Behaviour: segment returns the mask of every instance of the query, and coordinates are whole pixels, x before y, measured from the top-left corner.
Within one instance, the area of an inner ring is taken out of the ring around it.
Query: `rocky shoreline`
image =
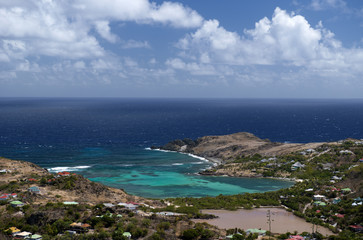
[[[177,152],[185,154],[189,154],[206,159],[214,164],[214,166],[198,173],[201,175],[212,176],[247,177],[250,178],[259,178],[264,177],[263,174],[257,172],[252,169],[238,169],[239,165],[231,163],[238,157],[243,156],[251,156],[257,154],[266,157],[272,157],[284,155],[294,152],[315,148],[322,146],[326,142],[318,143],[308,143],[304,144],[294,143],[286,143],[272,142],[267,139],[261,139],[250,133],[244,132],[229,135],[215,136],[206,136],[193,140],[188,138],[181,140],[180,139],[174,140],[162,146],[152,146],[151,150],[160,150]],[[288,175],[283,176],[275,179],[291,180]]]

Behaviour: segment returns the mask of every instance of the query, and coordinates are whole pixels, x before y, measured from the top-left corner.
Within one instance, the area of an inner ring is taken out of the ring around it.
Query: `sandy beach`
[[[215,219],[205,220],[193,220],[196,222],[205,222],[223,229],[240,228],[245,230],[251,228],[260,228],[265,230],[269,229],[267,221],[267,213],[269,209],[272,214],[271,219],[273,220],[271,224],[271,232],[276,233],[281,233],[292,232],[296,231],[300,233],[305,231],[306,232],[311,232],[313,225],[285,210],[281,208],[255,208],[257,209],[247,210],[241,209],[236,211],[220,210],[204,210],[201,212],[208,214],[212,214],[219,217]],[[328,229],[318,226],[318,232],[324,235],[332,235],[333,233]]]

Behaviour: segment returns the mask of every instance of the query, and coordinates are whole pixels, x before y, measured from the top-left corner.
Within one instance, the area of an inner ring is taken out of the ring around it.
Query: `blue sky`
[[[210,0],[206,1],[198,0],[170,1],[128,0],[0,0],[0,97],[145,97],[272,98],[359,98],[363,96],[363,0],[296,0],[292,1],[282,0]]]

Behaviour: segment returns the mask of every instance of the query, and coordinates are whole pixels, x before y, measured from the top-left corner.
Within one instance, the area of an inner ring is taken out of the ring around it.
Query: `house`
[[[291,166],[291,170],[293,170],[293,171],[298,169],[306,167],[304,166],[306,165],[299,163],[301,162],[297,162],[295,163]]]
[[[231,235],[227,235],[226,238],[227,239],[234,239],[232,238],[236,235],[242,235],[242,234],[238,232],[236,233]]]
[[[348,193],[351,192],[351,189],[349,188],[344,188],[340,190],[344,193]]]
[[[35,240],[42,240],[42,236],[37,234],[35,234],[31,236],[30,239]]]
[[[351,225],[348,227],[354,231],[354,232],[358,232],[363,233],[363,226],[361,225]]]
[[[256,229],[257,228],[253,229],[247,229],[246,231],[247,235],[257,233],[259,235],[264,235],[266,234],[266,230]]]
[[[352,202],[352,206],[356,206],[361,205],[363,204],[363,199],[359,197],[357,197],[356,199],[355,197],[353,204]]]
[[[87,232],[91,226],[92,225],[86,224],[88,223],[84,223],[78,222],[79,223],[73,222],[75,223],[70,224],[71,229],[77,232]]]
[[[315,190],[312,188],[308,188],[310,189],[306,189],[305,192],[311,192]]]
[[[76,202],[73,202],[67,201],[62,203],[65,205],[77,205],[80,203]]]
[[[342,150],[338,153],[343,154],[353,154],[353,152],[349,150]]]
[[[338,218],[344,218],[344,214],[340,214],[336,213],[335,216]]]
[[[57,175],[60,176],[70,176],[71,175],[70,172],[62,171],[64,172],[58,172]]]
[[[131,203],[119,203],[118,206],[122,206],[129,210],[137,210],[135,209],[139,206]]]
[[[23,205],[25,204],[20,201],[13,201],[9,203],[14,207],[20,207],[25,206]]]
[[[158,212],[155,214],[162,216],[178,216],[183,215],[183,214],[171,212],[163,211],[165,212]]]
[[[17,233],[20,233],[22,231],[15,227],[9,227],[11,228],[7,229],[7,231],[11,231],[11,233],[13,236]]]
[[[291,236],[290,237],[290,238],[284,240],[302,240],[306,239],[302,236],[298,235],[293,235]]]
[[[38,187],[34,186],[33,186],[29,188],[28,187],[28,191],[32,193],[39,194],[40,194],[40,189]]]
[[[326,203],[319,201],[315,201],[314,204],[316,206],[326,206]]]
[[[57,180],[54,178],[50,179],[48,179],[47,182],[49,184],[51,184],[55,182]]]
[[[322,195],[317,194],[319,195],[314,195],[313,198],[315,201],[321,201],[325,199],[325,197],[326,196]]]
[[[7,173],[9,171],[6,169],[2,169],[1,168],[0,173]]]
[[[74,235],[78,232],[71,230],[67,230],[65,231],[71,235]]]
[[[9,196],[7,195],[1,195],[0,197],[0,201],[5,201],[9,199]]]
[[[14,236],[17,238],[24,239],[28,239],[32,234],[29,232],[23,231],[25,232],[16,233]]]
[[[28,181],[29,182],[37,182],[38,180],[33,178],[29,178]]]
[[[341,202],[341,200],[338,196],[337,198],[334,198],[332,202],[333,204],[337,204]]]
[[[131,235],[132,236],[130,232],[124,232],[123,235],[125,237],[128,239],[131,239]]]
[[[108,208],[112,208],[116,206],[115,205],[111,203],[103,203],[104,206]]]
[[[342,180],[342,177],[334,176],[330,179],[335,180]]]
[[[322,166],[323,170],[331,170],[333,168],[333,164],[331,163],[326,163],[322,164]]]

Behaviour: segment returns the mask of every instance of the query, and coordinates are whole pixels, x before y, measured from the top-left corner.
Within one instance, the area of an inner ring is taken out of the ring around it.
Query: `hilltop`
[[[267,139],[261,139],[251,133],[243,132],[228,135],[216,136],[205,136],[192,141],[192,139],[176,140],[170,142],[162,146],[157,147],[153,145],[153,149],[159,148],[161,149],[182,152],[189,153],[208,158],[215,158],[227,161],[235,158],[239,156],[259,154],[263,156],[278,156],[287,154],[292,152],[303,151],[303,150],[316,148],[321,146],[326,143],[308,143],[304,144],[298,143],[286,143],[272,142]]]

